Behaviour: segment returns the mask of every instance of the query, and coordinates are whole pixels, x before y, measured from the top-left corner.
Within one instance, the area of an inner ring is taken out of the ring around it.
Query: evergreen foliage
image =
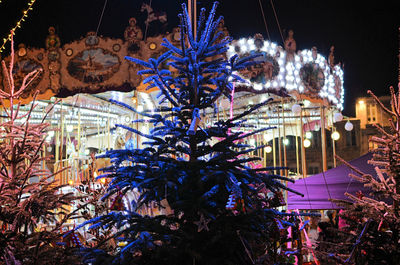
[[[347,227],[342,228],[340,233],[343,240],[330,248],[331,256],[342,264],[398,264],[400,259],[400,247],[399,243],[400,221],[400,212],[399,208],[400,196],[400,166],[399,162],[400,146],[400,93],[395,93],[391,86],[391,108],[385,107],[379,99],[370,91],[367,92],[375,99],[378,106],[392,118],[389,121],[391,126],[389,130],[385,130],[379,123],[374,125],[382,136],[372,136],[371,141],[378,147],[372,151],[374,157],[368,162],[376,167],[377,178],[363,172],[344,161],[343,162],[353,169],[354,173],[350,174],[354,179],[361,182],[372,190],[371,194],[346,194],[352,201],[333,200],[338,204],[344,206],[346,210],[340,215],[347,223]]]
[[[1,226],[0,239],[0,264],[28,265],[33,264],[72,264],[78,262],[78,258],[70,255],[71,251],[58,244],[62,239],[60,231],[62,226],[73,214],[69,212],[67,208],[75,199],[72,194],[63,194],[58,191],[61,187],[52,179],[61,172],[51,173],[42,167],[42,163],[50,158],[42,156],[49,124],[43,122],[45,118],[38,124],[30,122],[31,115],[36,106],[35,101],[31,104],[30,110],[26,112],[21,111],[20,97],[40,72],[36,70],[26,75],[20,87],[15,87],[13,73],[14,53],[12,40],[11,53],[11,59],[9,69],[2,60],[3,80],[4,90],[0,90],[0,102],[4,115],[0,124],[0,222]],[[45,116],[53,109],[51,107]]]
[[[217,121],[209,127],[204,126],[198,121],[207,108],[213,108],[215,101],[223,95],[231,99],[232,81],[244,81],[233,73],[258,62],[253,59],[260,55],[243,58],[233,57],[227,60],[223,56],[231,39],[226,38],[218,42],[221,32],[217,32],[217,27],[222,17],[215,19],[217,3],[215,3],[208,17],[202,8],[195,35],[192,30],[192,26],[185,5],[180,16],[181,47],[175,47],[165,38],[163,45],[169,50],[157,59],[151,59],[147,62],[134,58],[126,58],[144,67],[139,73],[144,76],[149,89],[157,87],[159,91],[160,106],[157,110],[140,112],[124,103],[114,102],[135,112],[154,125],[150,134],[122,125],[117,125],[139,135],[146,140],[142,149],[107,151],[104,156],[111,159],[112,165],[104,169],[102,177],[110,178],[110,183],[104,199],[119,193],[125,194],[137,189],[141,195],[137,201],[132,202],[133,210],[113,211],[83,224],[91,224],[90,228],[113,229],[112,239],[128,243],[117,254],[110,254],[97,249],[85,251],[86,262],[98,264],[274,264],[276,260],[276,241],[280,240],[276,219],[283,218],[284,214],[272,208],[271,199],[259,197],[259,190],[265,187],[274,193],[285,187],[280,181],[292,181],[282,176],[267,173],[272,171],[273,167],[253,169],[245,165],[260,158],[243,156],[265,146],[252,147],[239,142],[246,137],[263,132],[266,128],[244,133],[237,129],[245,125],[245,117],[269,102],[263,102],[230,119]],[[167,206],[172,210],[167,213],[155,216],[142,215],[138,213],[141,208],[154,203],[162,208]],[[235,195],[236,203],[232,209],[226,206],[230,195]],[[178,74],[173,73],[160,67],[165,60]],[[170,107],[161,106],[166,101]]]

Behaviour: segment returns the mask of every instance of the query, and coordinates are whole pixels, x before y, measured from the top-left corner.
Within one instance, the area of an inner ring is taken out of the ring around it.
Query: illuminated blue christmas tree
[[[128,243],[119,251],[112,254],[99,251],[89,251],[86,259],[94,258],[98,264],[199,264],[272,264],[273,257],[269,255],[280,236],[276,221],[284,215],[272,208],[271,199],[259,197],[260,189],[267,189],[275,194],[285,187],[280,180],[289,180],[280,176],[267,174],[272,168],[252,169],[245,164],[260,159],[242,156],[265,146],[254,148],[243,143],[242,139],[262,132],[268,128],[255,130],[250,133],[244,133],[237,129],[245,123],[245,117],[268,103],[268,101],[256,105],[241,114],[230,119],[217,121],[209,127],[201,126],[200,119],[205,110],[211,113],[217,99],[225,96],[231,99],[232,81],[243,81],[235,72],[256,63],[257,54],[244,58],[233,57],[227,60],[223,57],[231,38],[221,39],[217,27],[223,17],[215,19],[216,3],[207,17],[203,8],[199,17],[196,35],[193,30],[185,5],[180,16],[181,47],[175,47],[165,38],[163,45],[169,50],[157,59],[151,59],[147,62],[130,57],[126,59],[145,67],[138,73],[145,76],[144,83],[149,84],[148,88],[158,87],[160,103],[168,102],[170,107],[160,107],[152,114],[146,111],[141,112],[123,103],[113,102],[130,109],[153,123],[154,129],[148,134],[123,125],[118,125],[146,139],[143,149],[110,150],[103,156],[111,159],[112,165],[104,170],[104,176],[111,179],[106,198],[138,189],[141,195],[137,201],[131,202],[136,211],[115,211],[90,221],[91,227],[116,228],[112,238]],[[171,213],[154,216],[144,216],[138,213],[142,206],[156,203],[162,208],[161,201],[167,201]],[[178,73],[173,74],[160,66],[166,62]]]

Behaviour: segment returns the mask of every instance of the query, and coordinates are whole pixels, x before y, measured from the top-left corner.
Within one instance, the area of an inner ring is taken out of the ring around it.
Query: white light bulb
[[[304,147],[307,148],[311,146],[311,141],[309,139],[305,139],[303,142]]]
[[[66,128],[67,132],[72,132],[74,128],[74,126],[70,124],[66,126]]]
[[[339,122],[343,120],[343,115],[339,112],[338,112],[334,114],[334,122]]]
[[[270,146],[266,146],[266,147],[265,151],[266,149],[266,153],[271,153],[272,151],[272,147]]]
[[[312,137],[312,132],[311,131],[307,131],[305,134],[305,136],[307,139],[311,139]]]
[[[334,141],[338,141],[336,140],[340,139],[340,135],[339,132],[336,131],[332,133],[331,137]]]
[[[352,131],[354,126],[353,125],[350,121],[347,121],[345,125],[345,130],[348,131]]]
[[[301,107],[299,104],[294,104],[291,109],[294,114],[299,115],[300,113],[302,108]]]
[[[286,145],[290,144],[289,143],[289,139],[285,138],[283,140],[283,144]]]
[[[137,108],[138,113],[139,112],[143,112],[144,108],[143,105],[138,105]]]

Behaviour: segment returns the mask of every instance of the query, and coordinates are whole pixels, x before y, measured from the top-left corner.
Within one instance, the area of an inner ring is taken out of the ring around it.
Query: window
[[[355,129],[351,130],[353,131],[346,131],[346,146],[357,146],[356,135]]]

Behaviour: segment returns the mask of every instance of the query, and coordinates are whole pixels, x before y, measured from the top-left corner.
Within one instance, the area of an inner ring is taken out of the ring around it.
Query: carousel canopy
[[[329,198],[336,199],[349,200],[345,195],[346,192],[354,195],[360,190],[364,195],[371,191],[364,187],[363,183],[356,181],[349,176],[349,173],[355,172],[345,165],[342,165],[337,167],[304,179],[300,179],[293,183],[289,183],[288,187],[304,194],[304,198],[289,191],[288,198],[288,209],[337,209],[341,208],[334,203],[329,201]],[[368,160],[372,160],[372,153],[368,153],[360,157],[349,162],[353,166],[365,173],[376,177],[376,173],[372,165],[368,164]]]

